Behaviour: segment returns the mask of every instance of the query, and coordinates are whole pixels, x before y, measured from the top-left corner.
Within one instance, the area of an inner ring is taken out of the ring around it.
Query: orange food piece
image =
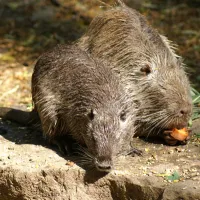
[[[171,133],[170,135],[175,139],[180,141],[184,141],[188,136],[189,134],[186,128],[180,129],[178,129],[174,128]]]

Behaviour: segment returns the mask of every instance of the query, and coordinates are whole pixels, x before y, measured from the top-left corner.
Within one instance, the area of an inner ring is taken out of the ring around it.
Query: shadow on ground
[[[5,139],[17,145],[24,145],[28,144],[32,145],[41,146],[45,148],[53,150],[57,155],[63,158],[67,161],[69,160],[75,163],[80,167],[86,170],[85,178],[85,182],[89,182],[91,183],[96,181],[100,178],[106,175],[106,173],[97,172],[93,166],[91,169],[91,165],[89,168],[87,165],[84,165],[80,162],[81,158],[77,153],[79,148],[78,149],[79,146],[71,140],[69,141],[73,143],[71,144],[73,148],[70,156],[64,155],[56,145],[49,144],[48,141],[45,140],[39,127],[33,126],[28,127],[22,126],[19,125],[19,124],[7,121],[4,121],[0,120],[0,135]],[[66,139],[64,136],[61,140]]]

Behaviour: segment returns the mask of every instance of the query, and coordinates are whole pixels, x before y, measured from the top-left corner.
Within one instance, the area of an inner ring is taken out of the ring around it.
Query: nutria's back
[[[81,50],[76,46],[60,45],[40,57],[34,69],[32,80],[32,92],[34,105],[39,114],[42,124],[44,134],[48,139],[53,139],[59,135],[69,134],[79,143],[87,146],[91,156],[92,162],[99,165],[111,166],[113,156],[116,156],[121,150],[123,143],[129,144],[131,138],[134,134],[133,117],[132,99],[127,98],[125,90],[120,82],[118,75],[114,74],[107,65],[97,59],[94,59],[87,55],[87,53]]]
[[[136,102],[138,106],[138,119],[137,123],[138,127],[138,134],[143,134],[148,135],[156,129],[156,133],[161,130],[176,127],[180,128],[186,126],[192,112],[192,104],[190,92],[190,85],[184,70],[184,65],[181,60],[180,57],[175,54],[174,49],[166,37],[162,36],[148,24],[143,16],[138,12],[123,5],[119,7],[111,9],[98,16],[92,21],[86,34],[77,42],[80,47],[90,53],[93,57],[103,59],[110,63],[114,70],[121,75],[121,79],[127,88],[129,88],[130,94],[136,96]]]
[[[161,50],[169,54],[171,53],[167,52],[166,46],[159,34],[147,24],[146,20],[141,14],[134,10],[127,7],[116,7],[105,12],[94,18],[89,27],[85,35],[78,40],[78,45],[91,54],[110,61],[114,64],[114,69],[116,65],[120,65],[123,70],[134,70],[134,67],[139,64],[135,61],[140,61],[144,58],[147,59],[146,57],[154,55],[157,56],[159,52],[162,53]]]

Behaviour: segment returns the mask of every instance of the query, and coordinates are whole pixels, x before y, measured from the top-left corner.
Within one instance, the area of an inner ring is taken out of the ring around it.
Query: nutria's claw
[[[128,151],[126,155],[129,155],[133,156],[137,155],[138,156],[142,156],[143,155],[143,151],[140,150],[135,148],[132,148],[129,152]]]

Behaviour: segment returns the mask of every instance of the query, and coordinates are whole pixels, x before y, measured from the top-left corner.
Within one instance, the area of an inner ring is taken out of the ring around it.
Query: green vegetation
[[[166,176],[166,179],[171,182],[178,182],[180,179],[180,174],[179,176],[178,172],[175,171],[172,175],[168,176]]]
[[[194,120],[198,118],[200,118],[200,92],[199,92],[193,88],[192,87],[191,91],[193,102],[193,109],[194,109],[193,111],[192,120]]]

